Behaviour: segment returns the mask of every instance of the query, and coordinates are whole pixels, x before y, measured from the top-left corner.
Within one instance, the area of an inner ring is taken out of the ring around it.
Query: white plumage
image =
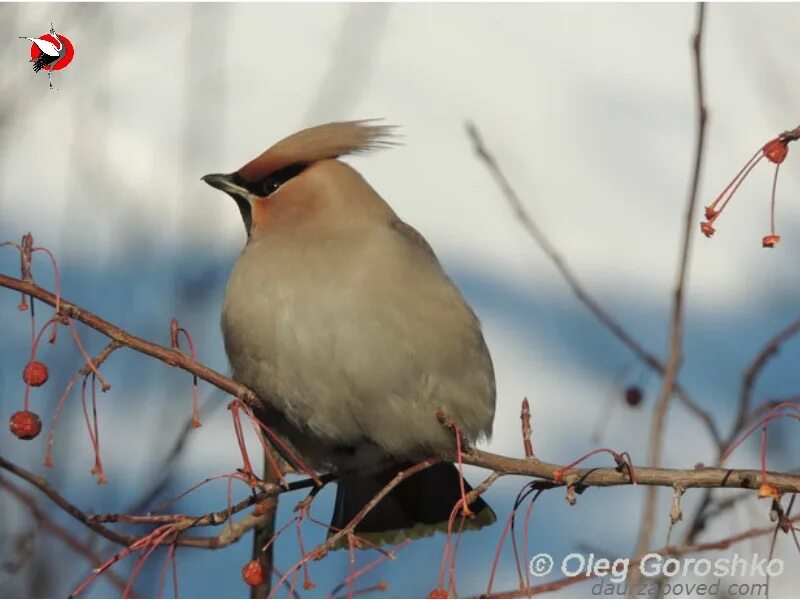
[[[27,39],[33,43],[45,54],[49,56],[58,57],[60,51],[63,47],[63,42],[58,38],[61,47],[56,47],[56,45],[50,41],[39,38],[34,38],[21,36],[21,39]]]

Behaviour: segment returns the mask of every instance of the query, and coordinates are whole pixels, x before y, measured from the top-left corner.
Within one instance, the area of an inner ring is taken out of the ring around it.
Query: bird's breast
[[[458,420],[471,438],[490,432],[494,408],[494,380],[491,362],[476,318],[435,261],[427,261],[402,244],[397,245],[390,232],[377,231],[358,236],[318,236],[311,243],[291,238],[252,240],[231,272],[224,302],[222,320],[225,343],[235,378],[252,389],[320,446],[331,448],[349,444],[374,444],[393,456],[402,458],[442,452],[451,446],[450,434],[436,420],[436,411],[443,410]]]

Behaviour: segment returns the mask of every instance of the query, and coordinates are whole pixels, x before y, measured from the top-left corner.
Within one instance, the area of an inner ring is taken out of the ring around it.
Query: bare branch
[[[91,312],[63,299],[59,299],[60,313],[84,324],[108,337],[119,344],[155,358],[169,365],[186,371],[238,398],[259,411],[263,406],[255,394],[246,387],[189,357],[180,351],[150,342],[136,336],[112,324]],[[57,300],[55,295],[33,283],[0,274],[0,287],[16,290],[39,300],[56,308]]]
[[[541,461],[537,459],[511,458],[477,450],[468,450],[462,453],[463,463],[497,471],[507,475],[520,475],[543,479],[558,485],[563,485],[567,474],[576,476],[576,487],[603,487],[633,484],[627,469],[613,468],[603,468],[565,469],[565,466]],[[757,490],[761,482],[761,471],[757,469],[749,470],[712,468],[678,469],[655,468],[634,466],[636,484],[641,485],[672,488],[677,485],[687,489],[694,488],[744,488]],[[796,492],[800,483],[800,475],[771,472],[767,472],[767,481],[784,493]],[[456,460],[454,455],[446,458]]]
[[[792,322],[771,339],[767,343],[753,360],[744,373],[742,381],[738,410],[734,427],[728,440],[729,444],[747,423],[752,399],[752,394],[755,381],[770,358],[777,354],[781,345],[800,332],[800,319]]]
[[[60,495],[44,478],[37,476],[0,456],[0,468],[4,469],[33,485],[63,510],[95,532],[104,537],[119,544],[126,545],[132,542],[134,538],[119,534],[97,523],[91,522],[89,516]]]
[[[693,169],[686,207],[681,253],[673,304],[667,365],[665,369],[661,389],[651,425],[650,434],[649,464],[657,468],[661,464],[663,449],[663,440],[666,427],[666,415],[670,399],[673,393],[682,360],[684,301],[684,293],[688,275],[688,265],[694,231],[693,222],[699,184],[704,149],[707,114],[705,103],[701,50],[704,27],[705,4],[701,2],[698,6],[696,28],[692,42],[694,65],[696,94],[697,136]],[[654,526],[657,507],[657,491],[652,487],[647,491],[643,516],[635,553],[639,555],[649,547]]]
[[[529,235],[551,261],[569,286],[574,294],[595,317],[640,360],[651,369],[664,376],[665,367],[661,360],[645,348],[616,320],[603,307],[586,289],[537,224],[524,205],[495,158],[488,149],[475,125],[469,122],[465,125],[478,155],[486,165],[518,219]],[[716,425],[709,413],[698,406],[689,396],[683,387],[676,381],[673,387],[674,392],[689,411],[702,421],[715,443],[719,444],[721,439]]]
[[[102,564],[103,558],[94,550],[90,544],[78,538],[48,516],[47,512],[39,507],[34,497],[0,475],[0,487],[4,488],[22,504],[28,509],[33,517],[42,529],[48,531],[61,540],[72,550],[83,557],[95,568]],[[115,573],[109,571],[105,573],[109,579],[121,592],[127,588],[127,582]]]

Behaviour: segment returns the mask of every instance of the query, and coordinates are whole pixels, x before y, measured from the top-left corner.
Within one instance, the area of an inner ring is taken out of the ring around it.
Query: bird
[[[476,315],[443,268],[425,237],[401,219],[365,178],[341,157],[398,145],[394,128],[368,120],[334,122],[305,129],[286,137],[234,172],[204,175],[201,180],[233,197],[240,212],[248,240],[231,270],[222,305],[221,326],[233,379],[251,388],[264,404],[262,419],[289,443],[309,468],[337,476],[337,492],[328,537],[341,530],[401,471],[424,460],[453,457],[456,446],[455,434],[441,420],[453,421],[468,445],[491,438],[496,402],[494,367]],[[446,529],[451,513],[471,489],[453,463],[442,460],[402,481],[354,528],[354,534],[378,546],[428,536]],[[464,521],[467,529],[481,529],[497,520],[492,508],[479,496],[470,506],[471,518]]]
[[[40,38],[36,38],[20,36],[20,39],[26,39],[30,41],[38,47],[40,51],[39,55],[31,60],[34,72],[38,72],[45,67],[50,66],[47,70],[49,83],[49,86],[52,90],[52,83],[51,78],[52,70],[55,66],[66,54],[66,46],[56,33],[51,22],[50,33],[59,45],[57,46],[51,41]]]

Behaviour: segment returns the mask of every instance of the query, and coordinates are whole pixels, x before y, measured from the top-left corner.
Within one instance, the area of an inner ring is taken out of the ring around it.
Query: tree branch
[[[730,444],[748,421],[749,413],[752,402],[752,394],[755,381],[770,358],[777,354],[782,344],[800,332],[800,319],[792,322],[767,342],[745,371],[743,377],[736,420],[731,434],[728,439],[726,446]]]
[[[661,360],[639,343],[586,289],[535,221],[508,180],[496,159],[490,152],[475,124],[468,122],[466,128],[477,154],[487,167],[519,221],[529,235],[554,265],[579,301],[583,303],[590,313],[641,361],[652,370],[664,376],[665,367]],[[702,422],[715,442],[719,445],[721,438],[717,426],[708,412],[698,406],[689,396],[685,389],[676,381],[673,387],[674,392],[687,409]]]
[[[46,511],[42,510],[32,496],[0,475],[0,487],[4,488],[24,506],[25,506],[42,529],[50,532],[76,553],[83,557],[95,568],[103,563],[103,559],[90,544],[73,535],[49,516]],[[126,581],[112,571],[105,572],[110,581],[122,592],[126,589],[127,585]]]
[[[0,274],[0,286],[17,291],[37,299],[53,307],[59,302],[59,314],[76,320],[103,334],[118,344],[155,358],[164,363],[188,372],[243,401],[255,409],[261,410],[263,405],[254,392],[220,373],[194,360],[179,350],[166,347],[142,339],[105,320],[91,312],[55,295],[34,283]]]
[[[661,464],[663,449],[663,440],[666,427],[666,415],[682,360],[684,301],[684,294],[688,273],[688,264],[694,231],[693,222],[699,184],[704,149],[707,114],[705,103],[701,50],[704,27],[705,3],[698,3],[696,27],[692,42],[694,65],[696,96],[697,136],[692,177],[686,205],[681,254],[674,296],[667,364],[664,373],[661,389],[651,425],[650,434],[649,464],[657,468]],[[647,490],[642,521],[636,548],[636,556],[649,548],[657,509],[657,491],[653,488]]]

